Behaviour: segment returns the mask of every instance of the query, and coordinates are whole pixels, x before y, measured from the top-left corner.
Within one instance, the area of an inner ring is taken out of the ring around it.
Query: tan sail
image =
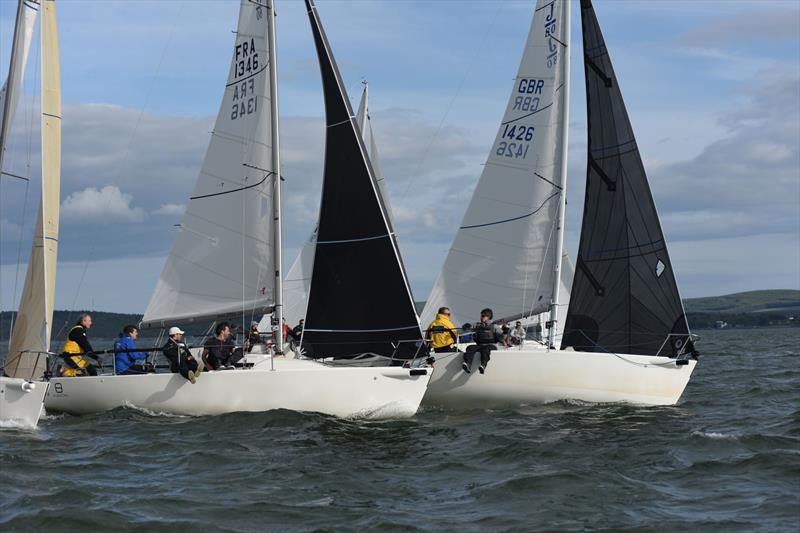
[[[46,356],[36,357],[36,352],[49,352],[55,291],[59,226],[61,156],[61,95],[59,54],[55,0],[43,0],[41,4],[41,57],[42,73],[41,102],[42,119],[41,126],[42,144],[42,196],[27,274],[11,339],[5,370],[8,376],[23,378],[38,378],[46,368]]]

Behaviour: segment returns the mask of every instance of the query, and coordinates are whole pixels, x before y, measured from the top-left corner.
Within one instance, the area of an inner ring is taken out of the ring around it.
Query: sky
[[[682,295],[696,297],[767,288],[800,288],[800,4],[793,1],[695,0],[599,0],[594,2],[652,187]],[[224,89],[238,13],[238,1],[58,0],[63,102],[62,211],[56,308],[143,312],[154,288],[200,166]],[[437,276],[495,136],[514,79],[533,14],[534,0],[319,0],[318,10],[352,101],[357,106],[362,79],[369,79],[371,115],[403,255],[416,300],[424,300]],[[323,106],[319,69],[305,11],[300,0],[277,0],[278,57],[284,187],[284,268],[289,267],[317,219],[324,149]],[[7,171],[34,177],[29,184],[4,177],[0,186],[0,308],[16,309],[33,231],[38,187],[38,50],[33,49],[26,74],[25,91],[14,122],[5,163]],[[586,168],[586,125],[579,12],[575,1],[572,24],[572,72],[566,246],[573,258],[577,252]],[[0,0],[0,72],[8,66],[16,2]]]

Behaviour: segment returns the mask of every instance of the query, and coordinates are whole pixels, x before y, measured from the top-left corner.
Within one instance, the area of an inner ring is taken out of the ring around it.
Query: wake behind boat
[[[143,326],[164,328],[179,323],[212,324],[237,313],[241,317],[274,307],[278,325],[282,317],[281,229],[281,194],[277,78],[273,0],[262,3],[243,0],[225,93],[206,156],[177,237],[143,319]],[[342,368],[309,359],[269,355],[251,358],[254,363],[240,368],[202,372],[194,384],[178,374],[112,375],[53,379],[45,403],[48,410],[78,414],[99,412],[127,405],[158,412],[192,415],[215,415],[232,412],[283,409],[317,412],[338,416],[408,417],[416,412],[431,377],[427,368]],[[311,4],[308,8],[323,74],[335,72],[335,65]],[[331,81],[340,81],[323,76],[329,122]],[[283,347],[282,328],[277,327],[276,352],[280,355]],[[315,282],[309,299],[326,297]],[[327,235],[325,213],[320,218],[319,236]],[[352,218],[357,225],[365,220],[355,211]],[[346,130],[339,142],[353,142]],[[326,166],[326,180],[337,169]],[[329,132],[328,151],[334,143]],[[338,300],[328,300],[327,305],[336,305]]]
[[[569,0],[538,1],[517,78],[490,156],[441,273],[429,297],[423,319],[431,320],[437,306],[450,306],[458,323],[477,318],[482,307],[494,307],[496,319],[515,320],[550,310],[549,333],[546,344],[525,342],[520,346],[492,351],[486,374],[463,372],[461,353],[437,354],[437,368],[425,399],[425,403],[476,407],[571,400],[594,402],[628,402],[647,405],[673,405],[679,400],[697,364],[694,349],[655,207],[618,84],[591,2],[581,1],[589,137],[586,196],[580,246],[560,351],[558,340],[559,273],[561,269],[566,179],[569,71]]]

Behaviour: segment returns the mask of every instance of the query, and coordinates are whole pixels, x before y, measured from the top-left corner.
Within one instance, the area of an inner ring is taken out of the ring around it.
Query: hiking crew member
[[[179,373],[193,384],[195,383],[202,373],[204,366],[202,361],[197,361],[183,342],[183,337],[184,333],[179,327],[171,327],[169,331],[169,338],[162,350],[165,356],[170,363],[170,371],[174,373]]]
[[[205,366],[212,370],[227,369],[232,369],[234,364],[243,358],[243,353],[241,349],[236,349],[235,345],[232,339],[230,326],[226,322],[222,322],[215,328],[215,336],[205,340],[202,358]]]
[[[137,327],[133,325],[126,325],[114,345],[115,355],[114,353],[115,373],[118,375],[143,374],[148,372],[146,361],[147,356],[144,352],[135,351],[139,331]]]
[[[474,340],[476,344],[468,346],[463,356],[464,361],[461,366],[466,373],[470,373],[473,359],[476,352],[480,352],[481,358],[481,362],[479,368],[480,373],[483,374],[490,359],[490,352],[497,349],[496,343],[502,342],[503,336],[500,328],[492,324],[493,313],[491,309],[487,308],[481,311],[481,315],[480,322],[475,325],[473,329],[474,333]]]
[[[430,323],[426,331],[425,339],[431,341],[431,346],[435,353],[452,352],[457,351],[456,344],[458,340],[456,329],[450,319],[451,311],[448,307],[439,307],[435,320]]]
[[[91,363],[88,358],[92,359],[97,363],[99,359],[95,353],[88,339],[87,331],[92,325],[92,319],[90,314],[82,314],[68,334],[68,338],[64,345],[64,352],[62,355],[66,364],[62,371],[62,375],[66,377],[73,377],[90,375],[95,377],[97,373],[96,365]]]

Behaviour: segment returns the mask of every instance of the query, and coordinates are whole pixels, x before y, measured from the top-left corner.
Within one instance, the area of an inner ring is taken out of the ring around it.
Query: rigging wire
[[[430,140],[427,144],[420,158],[418,159],[415,171],[411,173],[404,192],[401,197],[402,200],[406,198],[416,178],[419,174],[439,134],[443,128],[445,122],[455,102],[460,95],[461,91],[476,62],[469,62],[465,71],[457,87],[455,92],[447,105],[439,123]],[[497,2],[497,9],[491,21],[488,25],[480,42],[477,48],[477,52],[472,54],[471,57],[477,56],[479,52],[485,49],[485,45],[490,33],[494,26],[504,6],[503,2]]]
[[[161,69],[168,50],[170,50],[171,44],[175,35],[177,23],[173,23],[171,27],[169,36],[166,41],[161,53],[158,63],[150,79],[149,85],[145,93],[144,101],[140,109],[133,129],[126,144],[125,152],[121,162],[117,167],[117,182],[121,176],[122,169],[126,168],[133,143],[137,135],[144,114],[149,104],[155,82]],[[63,323],[57,335],[56,336],[60,337],[74,316],[78,298],[81,292],[85,277],[97,246],[97,240],[93,240],[85,261],[82,273],[76,288],[73,300],[67,320]],[[183,4],[178,4],[177,12],[177,16],[171,20],[182,20],[181,14],[184,8]],[[112,198],[108,198],[104,209],[108,208]]]

